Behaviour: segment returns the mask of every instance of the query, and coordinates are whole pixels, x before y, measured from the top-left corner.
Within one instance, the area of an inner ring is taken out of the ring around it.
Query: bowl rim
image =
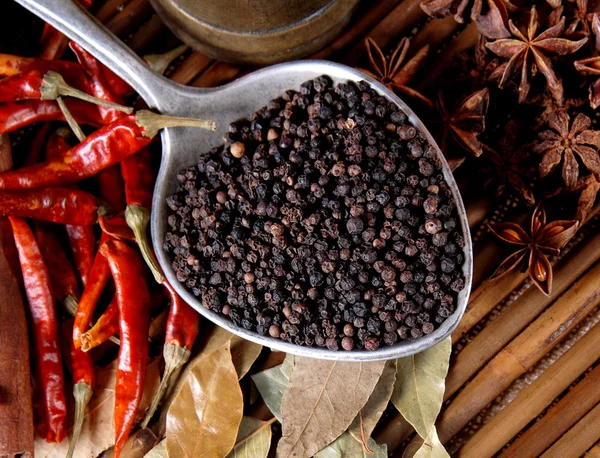
[[[340,64],[328,61],[310,60],[301,60],[270,66],[250,73],[239,79],[211,91],[225,90],[245,85],[254,80],[267,82],[269,78],[285,71],[307,71],[314,74],[310,79],[323,75],[329,76],[336,85],[343,81],[365,81],[376,91],[397,105],[407,116],[410,123],[416,128],[425,134],[428,141],[435,149],[438,158],[442,164],[442,173],[453,195],[465,243],[463,249],[464,261],[462,270],[466,285],[458,295],[455,310],[436,330],[415,340],[404,341],[372,351],[366,350],[330,350],[325,348],[303,346],[287,342],[236,326],[227,318],[203,306],[201,300],[188,291],[186,287],[179,282],[171,266],[170,257],[163,249],[163,242],[159,239],[156,230],[158,224],[152,224],[151,238],[160,264],[166,278],[180,296],[204,317],[234,334],[261,345],[298,356],[337,361],[366,362],[401,358],[421,352],[437,344],[451,335],[458,325],[466,310],[472,285],[473,251],[471,236],[463,200],[451,170],[437,143],[427,128],[410,107],[392,91],[368,75],[356,69]],[[156,205],[167,205],[154,198],[152,211],[156,214]],[[163,133],[163,149],[168,141]]]

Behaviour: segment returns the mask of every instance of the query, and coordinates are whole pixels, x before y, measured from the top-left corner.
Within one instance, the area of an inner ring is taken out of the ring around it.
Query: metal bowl
[[[222,138],[226,124],[218,123],[221,132],[205,135],[202,144],[195,145],[195,155],[174,157],[169,163],[162,167],[154,197],[152,213],[152,235],[155,249],[160,263],[169,281],[183,298],[204,316],[220,326],[241,337],[273,349],[297,355],[321,359],[348,361],[373,361],[400,358],[420,352],[440,342],[450,335],[457,326],[466,308],[471,287],[473,258],[471,238],[465,210],[457,185],[446,161],[434,139],[421,121],[402,99],[386,87],[358,70],[342,65],[325,61],[299,61],[273,66],[254,72],[216,90],[223,104],[236,105],[227,107],[226,112],[236,109],[237,119],[244,118],[266,105],[271,99],[279,97],[287,89],[298,89],[301,83],[321,75],[328,75],[335,83],[365,80],[379,93],[395,103],[408,117],[412,125],[426,134],[428,140],[434,148],[443,165],[443,174],[454,196],[465,244],[463,251],[464,257],[463,274],[465,278],[465,287],[458,295],[455,312],[434,332],[413,341],[405,341],[373,351],[362,350],[350,351],[339,350],[335,351],[322,348],[301,346],[289,343],[235,326],[229,319],[204,307],[199,299],[178,282],[168,254],[163,251],[164,236],[167,231],[167,214],[166,197],[174,193],[179,185],[176,178],[178,171],[197,162],[201,154],[222,143]],[[249,87],[254,88],[250,97],[247,91]]]

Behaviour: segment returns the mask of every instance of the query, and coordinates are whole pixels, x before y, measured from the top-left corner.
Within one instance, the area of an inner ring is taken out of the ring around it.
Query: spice
[[[541,202],[535,209],[532,215],[529,232],[515,223],[492,223],[488,225],[491,231],[504,242],[519,246],[518,250],[503,261],[492,276],[492,280],[498,278],[519,267],[527,255],[528,258],[528,270],[530,278],[544,294],[550,295],[552,288],[553,271],[547,256],[554,254],[558,254],[576,232],[579,226],[579,222],[575,220],[568,221],[560,220],[546,224],[546,214]]]
[[[124,116],[89,135],[85,140],[63,155],[62,159],[49,161],[14,171],[0,173],[0,189],[21,189],[70,184],[92,176],[102,170],[123,160],[148,145],[161,128],[172,126],[187,126],[214,129],[214,122],[187,118],[179,118],[159,115],[151,112],[142,110],[133,115]]]
[[[145,282],[143,265],[135,251],[123,242],[109,239],[100,249],[101,254],[107,258],[115,284],[119,310],[119,322],[121,341],[118,358],[117,377],[115,391],[115,440],[114,457],[118,457],[129,436],[142,395],[148,354],[149,308],[150,296]]]
[[[94,225],[97,219],[98,206],[96,198],[86,192],[67,188],[44,188],[21,191],[0,191],[0,214],[19,217],[27,217],[61,224],[84,225]]]
[[[34,346],[34,357],[36,368],[36,386],[41,406],[39,413],[39,421],[36,427],[37,434],[48,442],[60,442],[65,438],[67,431],[66,419],[67,412],[62,361],[58,340],[58,325],[55,310],[55,303],[51,285],[50,276],[35,238],[27,223],[22,219],[10,217],[16,246],[18,251],[29,308],[33,330]]]
[[[443,177],[436,154],[424,134],[409,124],[406,114],[363,82],[334,85],[326,76],[302,84],[299,92],[289,91],[247,119],[229,125],[228,143],[205,156],[199,164],[178,172],[179,190],[167,199],[169,214],[165,246],[178,279],[211,310],[225,315],[237,326],[300,345],[352,349],[374,349],[403,340],[412,340],[437,327],[454,313],[457,295],[463,288],[464,243],[451,191]],[[429,219],[438,219],[443,229],[432,235],[424,227]],[[245,144],[245,154],[238,158],[230,150],[238,142]],[[268,137],[269,129],[276,129],[281,135]]]
[[[107,341],[119,331],[119,320],[118,322],[119,313],[117,297],[115,297],[100,317],[88,331],[81,335],[81,350],[87,352]]]
[[[196,311],[182,299],[168,282],[163,282],[164,285],[168,292],[171,299],[171,307],[168,315],[163,353],[165,362],[165,368],[161,383],[154,396],[151,404],[141,425],[145,429],[152,418],[161,400],[165,393],[172,374],[184,365],[190,358],[192,348],[199,331],[200,319],[200,314]]]

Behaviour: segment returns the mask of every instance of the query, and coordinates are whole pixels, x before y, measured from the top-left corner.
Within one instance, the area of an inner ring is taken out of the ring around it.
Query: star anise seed
[[[562,103],[564,99],[564,92],[562,82],[553,70],[551,61],[547,54],[562,55],[572,54],[582,47],[587,41],[587,37],[574,41],[559,37],[564,33],[565,23],[564,17],[555,25],[538,34],[539,23],[537,11],[534,5],[531,9],[529,25],[525,34],[510,19],[509,26],[513,38],[499,39],[487,44],[488,48],[497,55],[509,59],[505,67],[499,87],[504,89],[520,65],[521,69],[521,77],[519,87],[519,103],[523,103],[526,99],[531,85],[531,78],[534,74],[535,67],[545,76],[548,89],[556,100]]]
[[[579,166],[576,156],[578,156],[587,169],[596,174],[600,174],[600,157],[598,151],[600,147],[600,131],[591,130],[591,120],[583,114],[579,113],[570,126],[570,117],[565,111],[559,111],[550,116],[548,122],[549,130],[544,131],[539,134],[539,140],[533,147],[534,151],[543,155],[539,168],[541,179],[552,173],[562,161],[562,177],[567,189],[572,189],[576,186],[579,173]]]
[[[545,295],[551,295],[553,275],[552,267],[547,256],[558,254],[576,232],[579,226],[579,222],[575,220],[559,220],[546,224],[546,214],[541,203],[535,208],[532,215],[529,232],[516,223],[492,223],[488,225],[493,234],[506,243],[519,247],[516,252],[507,257],[499,266],[491,278],[496,279],[519,267],[528,255],[528,272],[531,279]]]
[[[429,99],[408,85],[413,79],[424,62],[427,58],[429,53],[429,45],[423,46],[410,60],[406,61],[406,57],[410,46],[410,39],[406,38],[402,38],[388,60],[382,51],[374,40],[368,37],[365,41],[365,45],[372,70],[358,68],[360,70],[379,81],[387,87],[408,96],[416,99],[430,107],[433,105]]]

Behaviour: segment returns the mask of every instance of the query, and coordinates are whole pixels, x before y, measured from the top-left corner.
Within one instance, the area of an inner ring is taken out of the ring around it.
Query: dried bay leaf
[[[234,446],[243,413],[243,398],[236,371],[230,352],[230,343],[228,339],[223,346],[195,362],[169,408],[166,420],[166,431],[167,449],[169,458],[198,458],[205,457],[215,458],[227,456]]]
[[[239,429],[235,447],[226,458],[266,458],[270,450],[272,433],[271,427],[272,421],[262,421],[255,418],[245,416],[242,419]]]
[[[294,359],[293,355],[288,354],[282,364],[256,374],[252,375],[252,379],[267,406],[276,418],[281,422],[281,405],[284,393],[288,385],[294,363]]]
[[[93,458],[114,445],[115,432],[114,421],[114,406],[115,402],[114,393],[116,377],[117,361],[106,367],[96,369],[96,382],[93,395],[87,407],[81,434],[75,450],[75,456],[79,458]],[[138,409],[137,417],[139,421],[150,404],[151,399],[160,382],[160,377],[158,364],[159,358],[147,365],[143,396]],[[36,437],[34,446],[35,446],[35,458],[64,458],[68,452],[71,434],[70,430],[67,438],[60,443],[48,443],[43,439]]]
[[[437,430],[435,424],[431,429],[429,435],[425,441],[412,458],[451,458],[447,452],[444,447],[441,443],[437,434]]]
[[[379,445],[370,437],[367,443],[369,448],[374,454],[368,454],[361,443],[356,441],[348,432],[344,433],[333,442],[322,450],[315,454],[313,458],[387,458],[388,456],[386,444]]]
[[[415,429],[421,438],[428,440],[417,453],[425,453],[424,448],[428,449],[428,455],[419,455],[434,457],[448,456],[439,440],[435,428],[435,422],[442,406],[445,384],[451,351],[451,338],[449,337],[437,345],[415,355],[397,360],[396,381],[392,395],[391,400],[401,414]]]
[[[347,431],[358,441],[362,442],[370,437],[377,423],[381,417],[389,402],[393,391],[395,382],[397,365],[396,360],[385,361],[383,372],[367,402],[353,421]]]
[[[143,457],[145,458],[168,458],[168,456],[166,446],[166,439],[164,439],[158,444]]]
[[[361,363],[316,360],[311,358],[295,357],[288,387],[284,392],[281,411],[283,436],[278,445],[277,457],[310,457],[333,441],[345,431],[369,398],[382,373],[385,362]]]

